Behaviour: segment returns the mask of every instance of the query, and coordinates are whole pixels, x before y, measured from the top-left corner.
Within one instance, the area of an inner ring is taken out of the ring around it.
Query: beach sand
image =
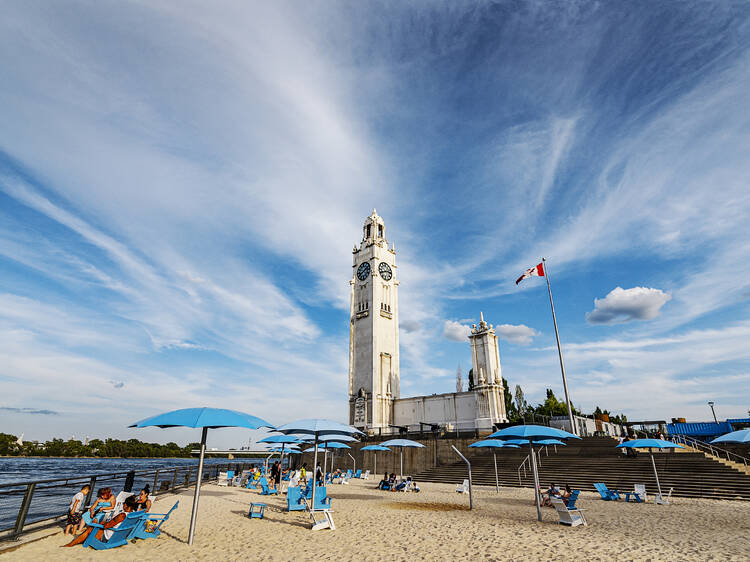
[[[61,549],[68,539],[59,532],[0,555],[1,561],[22,560],[121,560],[158,561],[187,560],[451,560],[750,560],[750,502],[674,498],[671,506],[602,501],[594,493],[582,493],[578,505],[584,509],[589,526],[572,528],[558,525],[555,510],[543,507],[543,522],[537,522],[532,489],[501,488],[499,495],[493,488],[477,487],[474,491],[474,511],[468,509],[469,497],[455,493],[455,486],[423,483],[421,493],[397,493],[375,490],[376,480],[364,481],[352,480],[350,485],[329,485],[337,530],[310,531],[305,512],[284,512],[285,496],[263,498],[256,491],[210,485],[203,487],[194,546],[186,545],[192,498],[191,492],[160,498],[152,511],[164,512],[179,498],[180,506],[163,528],[163,536],[101,553],[79,547]],[[246,518],[250,501],[261,501],[267,504],[265,520]]]

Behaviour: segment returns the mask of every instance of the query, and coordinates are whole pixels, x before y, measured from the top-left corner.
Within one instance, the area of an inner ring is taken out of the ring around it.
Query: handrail
[[[524,475],[524,479],[526,476],[526,469],[525,464],[526,466],[527,461],[530,461],[530,457],[531,456],[527,455],[519,466],[517,470],[519,482],[519,485],[523,485],[522,484],[520,473],[521,469],[523,469]]]
[[[470,502],[470,510],[473,510],[473,501],[472,486],[472,482],[471,463],[456,447],[452,445],[453,450],[464,460],[468,467],[469,494]]]
[[[719,452],[726,455],[726,460],[741,463],[748,467],[750,459],[715,446],[685,435],[678,434],[672,436],[673,441],[679,443],[695,448],[708,453],[716,458],[721,458],[721,455],[716,452]],[[736,457],[740,461],[733,461],[731,457]]]

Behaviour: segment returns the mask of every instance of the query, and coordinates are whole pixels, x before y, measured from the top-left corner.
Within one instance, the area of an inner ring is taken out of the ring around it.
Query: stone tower
[[[385,234],[385,224],[374,209],[372,213],[364,222],[362,242],[353,248],[353,273],[351,281],[350,321],[349,384],[349,420],[352,425],[361,428],[388,428],[393,422],[393,400],[400,397],[398,322],[398,282],[396,278],[395,250],[393,246],[389,249]]]
[[[472,366],[474,381],[474,388],[477,398],[477,419],[494,423],[507,421],[507,416],[505,408],[504,393],[498,343],[498,339],[492,325],[485,322],[481,311],[479,325],[473,325],[469,338],[471,345]]]

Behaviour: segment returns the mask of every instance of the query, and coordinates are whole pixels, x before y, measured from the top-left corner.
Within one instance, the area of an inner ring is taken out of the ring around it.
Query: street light
[[[713,416],[716,424],[718,424],[718,421],[715,413],[714,406],[715,403],[712,401],[708,401],[708,405],[709,405],[712,411]]]

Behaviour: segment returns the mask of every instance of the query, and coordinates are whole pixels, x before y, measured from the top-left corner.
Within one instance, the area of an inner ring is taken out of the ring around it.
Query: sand
[[[455,493],[455,486],[423,483],[421,493],[398,493],[375,490],[376,481],[352,481],[350,485],[329,485],[337,530],[310,531],[306,513],[284,511],[285,497],[261,497],[256,491],[207,485],[203,488],[194,547],[186,545],[192,497],[190,492],[159,498],[153,511],[164,512],[179,498],[180,506],[163,528],[163,536],[108,551],[99,552],[79,547],[68,549],[58,548],[69,540],[60,531],[0,555],[3,562],[14,560],[131,560],[147,561],[198,560],[455,560],[750,560],[750,502],[707,500],[676,498],[670,506],[601,501],[594,493],[582,493],[578,505],[584,509],[590,526],[571,528],[558,525],[555,510],[543,507],[543,522],[537,522],[531,489],[502,489],[498,495],[493,488],[477,487],[474,491],[474,511],[468,511],[468,496]],[[264,520],[246,518],[250,501],[264,501],[268,506]]]

